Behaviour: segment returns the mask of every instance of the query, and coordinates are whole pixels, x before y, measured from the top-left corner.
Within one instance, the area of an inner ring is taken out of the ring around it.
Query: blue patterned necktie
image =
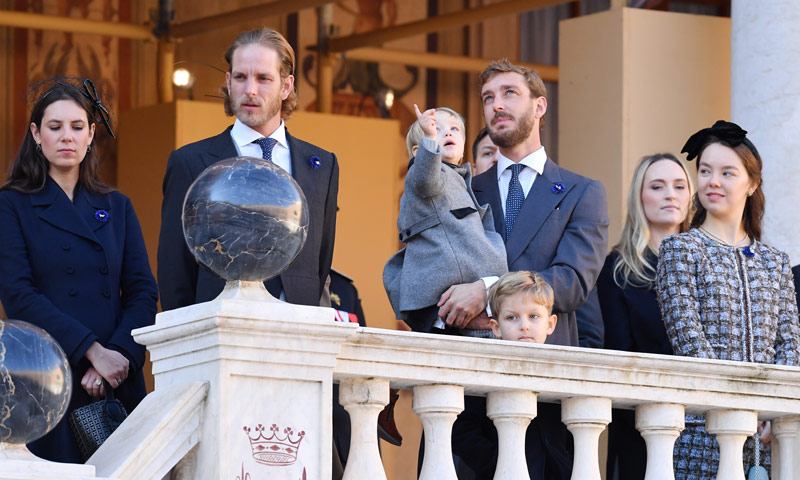
[[[525,196],[519,178],[519,174],[524,166],[523,164],[515,163],[507,167],[512,171],[512,176],[509,184],[505,212],[505,231],[506,241],[509,238],[520,211],[522,205],[525,199]]]
[[[272,162],[272,152],[273,148],[277,142],[277,140],[273,138],[267,138],[263,137],[251,142],[257,144],[261,147],[262,151],[262,158],[268,162]]]

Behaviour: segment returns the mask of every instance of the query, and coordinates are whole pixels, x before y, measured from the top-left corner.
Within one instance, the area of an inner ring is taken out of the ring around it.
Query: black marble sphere
[[[309,213],[304,194],[292,177],[274,163],[253,157],[235,157],[218,162],[204,170],[189,188],[183,205],[183,229],[187,244],[199,263],[207,267],[219,276],[229,281],[262,281],[278,275],[286,269],[301,250],[306,239]]]
[[[27,322],[12,320],[0,320],[0,443],[19,444],[26,444],[43,436],[56,426],[67,411],[72,391],[72,375],[65,353],[53,338],[43,330]]]

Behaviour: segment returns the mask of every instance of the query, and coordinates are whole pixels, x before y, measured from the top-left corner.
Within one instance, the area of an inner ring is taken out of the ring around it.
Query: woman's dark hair
[[[27,128],[22,144],[11,167],[10,172],[5,183],[0,186],[0,190],[10,189],[26,193],[37,193],[44,187],[48,176],[49,162],[42,152],[38,150],[30,128]],[[28,126],[33,122],[40,131],[44,113],[48,106],[60,100],[72,100],[86,112],[89,125],[96,124],[93,103],[83,92],[80,79],[63,76],[59,76],[47,80],[28,89],[35,97]],[[93,147],[86,154],[79,168],[79,184],[89,192],[96,195],[101,195],[109,193],[114,190],[101,181],[98,174],[99,160],[95,146],[96,134],[89,146]],[[44,92],[37,96],[35,92]]]
[[[741,160],[750,180],[757,186],[752,194],[747,198],[743,214],[744,230],[750,238],[760,241],[762,234],[761,222],[765,211],[765,197],[762,187],[762,165],[753,150],[745,143],[741,143],[734,147],[728,143],[710,135],[703,146],[699,151],[697,165],[698,169],[703,150],[712,144],[719,144],[732,149]],[[698,227],[705,221],[707,212],[699,200],[699,192],[694,195],[693,202],[695,210],[691,223],[692,228]]]

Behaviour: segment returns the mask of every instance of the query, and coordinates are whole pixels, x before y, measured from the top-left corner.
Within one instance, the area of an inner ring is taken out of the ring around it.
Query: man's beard
[[[490,123],[489,135],[494,144],[501,148],[510,148],[520,144],[526,140],[530,135],[534,127],[534,114],[533,110],[528,110],[525,116],[518,119],[517,126],[514,130],[508,129],[501,132],[495,131],[493,123],[496,119],[504,117],[514,120],[516,118],[507,113],[502,112],[498,112],[494,117]]]
[[[282,101],[280,96],[275,96],[269,104],[266,104],[263,98],[259,97],[250,97],[244,95],[236,101],[234,110],[237,119],[249,127],[256,128],[261,126],[274,117],[279,114],[282,106]],[[241,107],[245,102],[259,104],[260,110],[249,112]]]

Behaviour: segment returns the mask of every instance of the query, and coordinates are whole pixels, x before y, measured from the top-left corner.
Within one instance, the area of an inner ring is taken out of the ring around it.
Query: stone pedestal
[[[331,439],[332,371],[342,342],[356,331],[357,324],[334,323],[334,312],[330,309],[286,304],[256,292],[252,294],[240,293],[213,301],[159,314],[154,326],[133,331],[136,341],[149,347],[156,389],[182,382],[207,381],[209,385],[200,441],[190,464],[195,472],[185,472],[185,478],[226,479],[263,478],[293,480],[305,478],[328,479],[331,474]]]
[[[795,0],[767,0],[755,2],[750,0],[733,0],[731,10],[731,119],[744,128],[757,148],[763,160],[763,177],[767,206],[764,218],[764,240],[789,254],[792,264],[800,263],[800,245],[796,240],[800,232],[800,216],[796,207],[800,199],[795,180],[800,176],[800,164],[795,159],[800,146],[800,138],[796,134],[800,124],[800,93],[797,88],[797,79],[800,72],[800,29],[796,28],[800,20],[800,3]]]

